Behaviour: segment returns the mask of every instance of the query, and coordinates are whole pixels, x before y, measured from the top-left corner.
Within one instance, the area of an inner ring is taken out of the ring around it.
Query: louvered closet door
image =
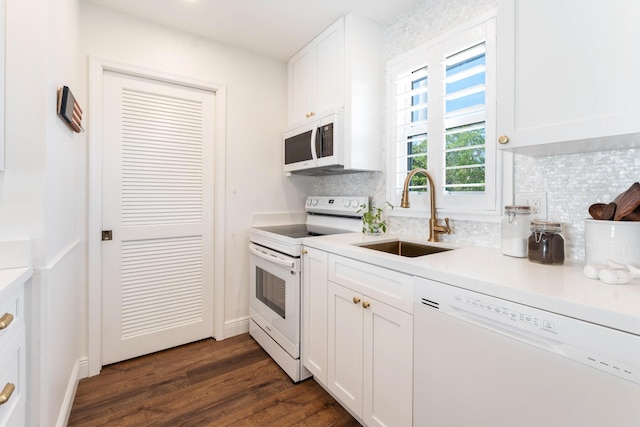
[[[102,242],[103,333],[103,365],[213,336],[213,191],[214,93],[115,73],[104,73],[103,160],[103,230],[112,230],[112,240]]]

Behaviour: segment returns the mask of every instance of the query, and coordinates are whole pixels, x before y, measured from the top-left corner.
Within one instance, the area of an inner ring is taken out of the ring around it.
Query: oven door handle
[[[252,246],[248,246],[251,253],[259,257],[268,261],[287,268],[293,270],[295,266],[295,261],[289,261],[277,258],[278,257],[271,256],[263,252],[258,250]]]

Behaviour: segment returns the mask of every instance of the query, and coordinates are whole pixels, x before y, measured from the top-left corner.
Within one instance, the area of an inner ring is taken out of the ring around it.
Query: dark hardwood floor
[[[361,425],[312,379],[295,384],[288,377],[247,333],[218,342],[209,339],[107,366],[97,376],[80,380],[68,426],[292,426],[357,426]]]

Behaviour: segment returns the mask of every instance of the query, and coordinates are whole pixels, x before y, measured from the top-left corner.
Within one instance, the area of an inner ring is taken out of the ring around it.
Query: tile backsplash
[[[514,187],[516,192],[547,192],[548,219],[562,223],[566,243],[567,257],[579,260],[584,260],[584,219],[589,217],[587,208],[593,203],[611,201],[635,182],[640,180],[640,149],[628,149],[611,151],[542,157],[514,156]],[[385,178],[382,172],[365,172],[353,174],[319,177],[314,186],[314,194],[349,195],[370,195],[375,205],[382,205],[386,197]],[[459,242],[494,247],[500,247],[501,224],[476,221],[451,221],[454,234],[441,236],[443,241]],[[427,218],[390,217],[388,221],[390,233],[408,235],[426,239],[428,235]]]
[[[588,218],[588,207],[595,202],[609,202],[635,182],[640,180],[640,150],[636,149],[541,157],[514,156],[514,188],[516,192],[547,192],[548,219],[562,223],[568,258],[584,260],[584,218]],[[386,62],[454,28],[459,24],[487,12],[496,6],[495,0],[427,0],[417,5],[411,10],[386,24],[383,29],[384,39],[383,53]],[[386,199],[386,180],[383,172],[366,172],[344,175],[318,177],[314,183],[314,194],[349,195],[369,195],[375,205],[382,205]],[[442,240],[494,247],[500,247],[501,223],[474,221],[451,221],[453,235],[443,236]],[[389,232],[427,239],[428,235],[428,222],[426,218],[391,217],[388,221]]]

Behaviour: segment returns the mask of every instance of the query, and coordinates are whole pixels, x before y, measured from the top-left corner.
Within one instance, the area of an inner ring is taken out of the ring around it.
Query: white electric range
[[[362,231],[362,214],[368,210],[368,197],[324,196],[309,196],[305,204],[306,220],[304,224],[294,224],[260,227],[252,227],[249,234],[250,268],[250,334],[270,355],[295,382],[308,378],[310,374],[302,365],[300,358],[301,336],[301,265],[302,239],[314,236]]]

